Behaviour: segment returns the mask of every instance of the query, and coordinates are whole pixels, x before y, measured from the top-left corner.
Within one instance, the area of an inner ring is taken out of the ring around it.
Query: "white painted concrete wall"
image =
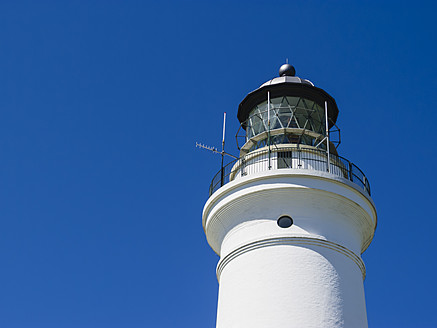
[[[227,184],[212,195],[204,207],[203,224],[209,244],[221,257],[216,271],[220,283],[217,320],[217,328],[249,327],[254,328],[273,327],[277,328],[304,327],[367,327],[363,282],[365,271],[360,255],[370,245],[376,225],[376,212],[372,201],[359,187],[340,177],[321,172],[301,170],[274,170],[239,178]],[[289,228],[280,228],[275,221],[283,214],[293,217],[294,225]]]
[[[263,328],[269,327],[286,328],[295,328],[367,327],[365,303],[361,271],[356,264],[338,251],[322,246],[300,244],[296,245],[291,240],[289,244],[267,246],[254,249],[235,258],[225,267],[220,277],[220,283],[217,322],[217,327],[236,328],[244,327]]]

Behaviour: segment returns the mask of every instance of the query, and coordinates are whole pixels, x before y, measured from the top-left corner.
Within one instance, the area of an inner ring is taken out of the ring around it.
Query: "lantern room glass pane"
[[[270,130],[286,128],[296,128],[308,130],[315,132],[324,136],[326,132],[325,127],[324,108],[316,103],[312,100],[299,97],[286,96],[282,96],[270,99]],[[268,131],[267,99],[253,108],[246,123],[246,136],[247,140],[261,133]],[[280,143],[290,143],[289,138],[276,139]]]

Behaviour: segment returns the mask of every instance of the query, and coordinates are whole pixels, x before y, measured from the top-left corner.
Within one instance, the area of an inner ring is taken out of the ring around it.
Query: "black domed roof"
[[[314,85],[311,81],[290,75],[294,70],[295,73],[294,67],[288,64],[285,64],[281,66],[280,72],[284,75],[275,78],[263,84],[257,89],[248,94],[239,105],[237,117],[243,125],[248,118],[249,114],[255,106],[267,100],[267,92],[270,92],[270,97],[274,98],[282,96],[290,96],[306,98],[314,101],[323,108],[326,100],[328,105],[329,129],[336,123],[339,111],[335,99],[322,89],[314,86]]]

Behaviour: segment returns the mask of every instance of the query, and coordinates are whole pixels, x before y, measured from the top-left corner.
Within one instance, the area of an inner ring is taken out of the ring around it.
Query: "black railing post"
[[[298,144],[297,150],[298,154],[297,163],[298,161],[297,168],[301,169],[299,168],[302,168],[302,161],[301,154],[301,150]]]
[[[245,159],[243,156],[240,160],[240,164],[241,176],[245,176],[246,175],[245,168]]]
[[[352,166],[352,164],[349,160],[348,162],[349,166],[349,175],[350,181],[354,182],[353,181]]]

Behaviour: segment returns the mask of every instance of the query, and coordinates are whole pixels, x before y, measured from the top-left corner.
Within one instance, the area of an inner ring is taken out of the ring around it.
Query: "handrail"
[[[272,170],[289,168],[294,169],[301,169],[321,171],[327,172],[327,164],[326,151],[314,148],[290,147],[285,147],[281,146],[280,148],[272,148]],[[249,153],[241,157],[226,164],[214,177],[210,185],[209,192],[210,196],[223,185],[239,177],[269,170],[268,159],[268,149],[261,149]],[[330,173],[347,179],[363,188],[370,196],[370,183],[362,171],[354,164],[343,157],[330,153]]]

